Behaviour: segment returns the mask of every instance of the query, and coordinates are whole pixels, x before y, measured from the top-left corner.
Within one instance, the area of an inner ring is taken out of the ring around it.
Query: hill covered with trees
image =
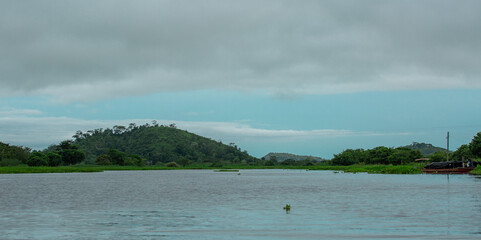
[[[414,150],[418,150],[425,156],[429,156],[435,153],[435,152],[444,151],[445,153],[446,149],[439,147],[433,146],[432,144],[424,143],[413,142],[411,145],[403,146],[406,148],[408,148]]]
[[[139,126],[132,123],[128,126],[115,126],[111,129],[97,129],[85,132],[78,131],[74,136],[74,142],[86,155],[86,163],[94,163],[101,156],[103,157],[96,163],[104,163],[109,161],[113,161],[113,163],[122,165],[122,160],[116,162],[115,158],[121,159],[122,154],[134,158],[143,158],[147,164],[151,164],[175,162],[184,165],[191,163],[210,163],[215,166],[224,163],[258,164],[258,160],[247,153],[247,151],[243,151],[233,143],[228,145],[182,130],[176,128],[175,123],[168,126],[159,125],[154,121],[152,125],[146,124]]]
[[[282,162],[288,160],[300,161],[308,159],[306,160],[308,160],[320,162],[321,161],[325,161],[327,160],[319,157],[311,156],[298,155],[287,153],[275,153],[271,152],[263,157],[262,159],[265,160],[274,160],[274,159],[279,162]]]

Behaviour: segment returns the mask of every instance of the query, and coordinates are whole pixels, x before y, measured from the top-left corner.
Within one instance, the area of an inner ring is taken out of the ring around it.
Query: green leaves
[[[413,150],[406,148],[389,148],[382,146],[367,150],[359,149],[348,149],[339,154],[335,154],[333,159],[330,161],[334,165],[340,165],[344,166],[356,164],[385,164],[400,165],[412,162],[416,159],[422,157],[422,154],[417,150]]]
[[[469,145],[469,148],[472,154],[477,157],[480,158],[481,158],[481,132],[478,132],[476,136],[474,136],[474,137]]]
[[[75,142],[86,155],[87,162],[95,163],[101,155],[106,154],[110,155],[109,161],[113,164],[117,165],[134,164],[143,164],[147,161],[150,164],[176,162],[184,166],[194,163],[240,163],[238,162],[252,163],[256,162],[256,158],[250,156],[247,152],[243,152],[234,144],[228,145],[179,129],[174,126],[160,126],[157,124],[151,125],[147,124],[139,126],[131,123],[127,129],[120,126],[114,126],[113,130],[109,129],[95,129],[82,134],[82,138],[76,138]],[[125,161],[129,158],[128,154],[139,155],[140,161],[136,158]],[[115,150],[113,153],[111,149]]]

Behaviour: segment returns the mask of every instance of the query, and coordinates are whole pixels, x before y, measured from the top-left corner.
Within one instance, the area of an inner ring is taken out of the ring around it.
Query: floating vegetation
[[[291,207],[289,204],[286,204],[286,206],[282,208],[286,211],[287,214],[290,213]]]

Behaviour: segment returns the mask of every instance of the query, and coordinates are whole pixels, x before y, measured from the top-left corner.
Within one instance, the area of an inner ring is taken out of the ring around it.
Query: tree
[[[128,155],[128,156],[124,158],[124,165],[133,166],[144,166],[145,164],[145,160],[140,157],[141,156],[135,155]]]
[[[474,137],[469,145],[469,148],[472,154],[477,157],[481,157],[481,132],[478,132],[476,136],[474,136]]]
[[[64,140],[66,141],[62,141],[57,147],[57,151],[65,150],[69,149],[73,149],[74,150],[78,149],[78,146],[73,144],[75,143],[71,140]]]
[[[31,149],[30,148],[15,146],[11,146],[7,144],[0,142],[0,161],[5,160],[4,164],[9,165],[17,163],[17,164],[22,163],[26,163],[31,153]]]
[[[181,157],[179,160],[179,162],[182,166],[183,167],[187,166],[190,162],[190,160],[186,157]]]
[[[339,154],[335,154],[331,162],[334,165],[344,165],[344,166],[356,164],[365,162],[366,156],[366,152],[362,149],[348,149]]]
[[[452,159],[454,161],[462,161],[467,159],[472,156],[471,149],[470,151],[469,145],[463,144],[465,145],[461,145],[457,150],[452,153],[451,152],[450,159]]]
[[[166,167],[176,167],[176,168],[180,166],[175,162],[170,162],[166,164]]]
[[[277,165],[277,162],[275,162],[271,160],[266,160],[268,161],[264,161],[264,166],[273,166]]]
[[[74,149],[63,149],[65,150],[61,150],[59,153],[62,157],[62,161],[67,165],[72,165],[77,164],[81,162],[85,159],[85,154],[82,152],[78,150]]]
[[[389,164],[398,165],[404,164],[412,161],[413,160],[411,157],[410,150],[404,150],[396,149],[387,159],[387,161]]]
[[[34,151],[29,157],[27,161],[27,165],[30,166],[47,166],[48,164],[48,157],[44,154],[42,152]]]
[[[295,160],[291,159],[287,159],[279,163],[282,165],[289,165],[293,166],[297,165],[297,162]]]
[[[444,151],[438,151],[430,155],[430,160],[433,162],[442,162],[446,161],[447,155],[446,157],[446,152]]]
[[[115,149],[111,149],[109,152],[109,155],[112,163],[116,165],[124,165],[125,153],[122,152]]]
[[[62,156],[58,154],[53,152],[46,153],[47,159],[48,166],[49,166],[53,167],[58,166],[62,164]]]
[[[366,163],[373,164],[389,164],[388,160],[389,156],[395,151],[391,148],[389,148],[382,146],[380,146],[373,149],[368,150],[368,158],[366,161]]]
[[[103,154],[98,157],[97,158],[95,162],[98,165],[110,165],[112,164],[111,161],[110,155],[106,154]]]

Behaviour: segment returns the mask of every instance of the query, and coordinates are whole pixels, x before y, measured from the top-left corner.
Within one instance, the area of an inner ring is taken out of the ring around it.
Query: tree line
[[[417,159],[424,157],[418,149],[411,149],[406,147],[392,148],[381,146],[375,148],[366,150],[362,149],[348,149],[338,154],[334,155],[330,162],[333,165],[373,164],[385,164],[400,165],[414,162]],[[447,159],[455,161],[465,161],[469,158],[481,158],[481,132],[478,132],[473,138],[471,142],[468,144],[461,145],[456,151],[450,153],[446,153],[446,151],[437,151],[429,156],[431,162],[437,162],[446,161]]]
[[[31,166],[49,166],[72,165],[80,163],[103,165],[130,165],[141,166],[149,164],[161,164],[175,166],[186,166],[192,163],[208,164],[214,167],[219,167],[225,164],[238,164],[274,166],[279,165],[304,166],[319,164],[319,162],[308,158],[301,161],[297,161],[290,159],[278,162],[276,158],[268,159],[258,159],[249,155],[247,151],[243,151],[233,143],[227,144],[200,136],[176,128],[175,123],[168,126],[159,125],[155,122],[151,125],[147,124],[139,126],[131,124],[127,127],[115,126],[111,129],[96,129],[85,133],[78,131],[72,140],[63,141],[57,145],[52,145],[42,151],[34,151],[26,147],[13,146],[0,142],[0,166],[13,166],[23,164]],[[371,164],[386,164],[399,165],[411,163],[416,159],[424,157],[419,150],[414,150],[406,147],[392,148],[381,146],[371,149],[348,149],[334,156],[328,163],[334,165]],[[464,161],[470,158],[481,159],[481,132],[478,132],[469,144],[461,145],[456,151],[449,153],[449,160]],[[432,161],[446,161],[446,151],[439,151],[429,156]]]
[[[53,145],[43,151],[35,151],[31,154],[27,160],[26,164],[30,166],[49,166],[53,167],[63,165],[74,165],[82,162],[85,158],[85,153],[79,149],[77,145],[73,144],[73,140],[66,140],[57,145]]]
[[[27,160],[29,157],[31,153],[31,149],[26,147],[15,146],[0,142],[0,166],[10,166],[15,165],[26,164]]]

